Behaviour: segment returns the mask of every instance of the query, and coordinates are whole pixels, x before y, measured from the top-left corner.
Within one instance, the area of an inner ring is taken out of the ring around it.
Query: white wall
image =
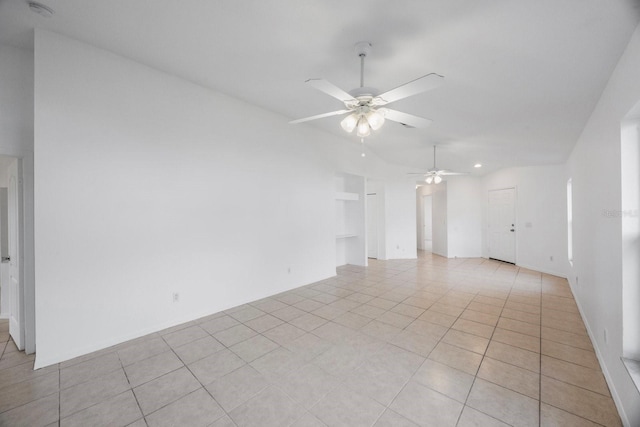
[[[372,177],[383,164],[370,153],[363,160],[359,146],[307,127],[287,125],[287,119],[63,36],[37,30],[35,38],[35,119],[37,306],[37,368],[201,316],[334,275],[335,271],[335,175],[338,170]],[[402,213],[390,208],[393,241],[415,257],[415,201],[406,202],[402,190],[391,201],[407,205],[412,225],[401,229]],[[172,293],[180,293],[180,303],[172,303]],[[413,239],[413,255],[406,247],[408,239]]]
[[[447,177],[447,256],[451,258],[458,257],[462,258],[473,257],[480,257],[482,253],[482,246],[481,242],[482,236],[481,228],[482,224],[482,213],[481,209],[482,197],[481,179],[471,176]]]
[[[385,240],[386,250],[385,249],[386,259],[404,259],[417,257],[416,224],[415,216],[416,210],[415,183],[404,179],[387,180],[385,187],[385,223],[386,235]]]
[[[622,222],[626,218],[622,215],[608,215],[604,212],[615,212],[621,210],[621,122],[640,100],[640,27],[638,27],[619,62],[567,163],[567,178],[571,177],[573,190],[574,242],[573,267],[569,269],[569,279],[606,376],[613,395],[627,425],[632,426],[640,425],[640,397],[621,361],[623,336],[622,325]],[[609,338],[604,341],[604,330]]]
[[[566,208],[566,179],[564,166],[544,166],[511,168],[498,171],[483,177],[481,189],[482,219],[482,257],[488,257],[487,221],[488,205],[488,191],[516,187],[516,265],[523,267],[563,277],[567,275]]]

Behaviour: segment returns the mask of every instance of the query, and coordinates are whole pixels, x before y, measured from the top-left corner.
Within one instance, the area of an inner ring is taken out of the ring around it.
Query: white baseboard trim
[[[597,344],[598,342],[587,320],[579,300],[576,298],[576,294],[574,291],[573,284],[569,281],[571,291],[590,339],[592,343],[599,363],[610,391],[616,407],[621,417],[621,421],[625,427],[631,427],[627,416],[614,383],[608,370],[603,357]]]
[[[567,277],[565,273],[560,273],[560,272],[543,269],[540,268],[535,266],[531,266],[524,264],[516,263],[516,266],[536,271],[566,279]]]

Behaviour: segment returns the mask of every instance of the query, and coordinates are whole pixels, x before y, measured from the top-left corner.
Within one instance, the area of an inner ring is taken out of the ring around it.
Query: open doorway
[[[0,268],[0,316],[9,320],[9,334],[19,350],[25,350],[25,318],[24,279],[22,259],[24,243],[23,239],[24,221],[23,212],[22,163],[20,159],[6,156],[0,156],[0,255],[1,259]]]
[[[367,196],[366,214],[367,220],[366,230],[367,234],[367,258],[377,259],[379,255],[378,254],[378,202],[377,193],[368,193]]]
[[[431,195],[424,195],[423,198],[423,250],[426,251],[431,252],[433,248],[433,235],[432,212],[432,208],[433,204]]]
[[[416,230],[417,234],[416,238],[417,242],[417,249],[422,251],[433,252],[433,241],[434,235],[433,220],[433,194],[434,188],[430,185],[418,185],[416,189]]]
[[[0,267],[0,319],[9,319],[9,303],[10,299],[8,281],[8,267],[6,262],[8,255],[8,192],[4,182],[0,182],[0,256],[1,260]]]

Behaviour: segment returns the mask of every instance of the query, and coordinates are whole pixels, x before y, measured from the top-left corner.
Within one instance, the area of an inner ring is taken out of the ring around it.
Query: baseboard
[[[625,427],[631,427],[625,411],[614,383],[608,370],[607,365],[603,362],[604,360],[597,343],[598,343],[592,330],[587,320],[579,300],[576,298],[576,294],[574,291],[573,284],[569,282],[571,291],[590,339],[592,343],[599,363],[617,409],[621,417],[621,421]]]
[[[44,358],[36,352],[36,359],[34,365],[34,370],[38,369],[69,360],[91,353],[98,351],[135,339],[179,325],[212,315],[232,308],[238,306],[270,297],[277,294],[308,285],[336,276],[334,268],[333,272],[325,272],[318,278],[313,279],[308,283],[283,285],[265,294],[261,294],[239,301],[232,301],[218,307],[195,313],[188,313],[178,318],[129,333],[110,338],[88,346],[75,348],[69,352],[58,353],[54,357]]]
[[[524,264],[516,263],[516,266],[536,271],[547,274],[566,279],[567,277],[566,273],[562,273],[555,271],[548,270],[537,267]]]

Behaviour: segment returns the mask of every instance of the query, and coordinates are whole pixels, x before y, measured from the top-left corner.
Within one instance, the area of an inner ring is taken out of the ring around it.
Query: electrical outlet
[[[555,259],[553,258],[555,257],[551,256],[549,257],[550,261],[553,261]]]
[[[291,267],[290,267],[287,269],[289,275],[290,273],[291,275]]]
[[[180,298],[180,297],[179,293],[173,293],[172,295],[172,299],[174,303],[175,303],[179,302]]]

